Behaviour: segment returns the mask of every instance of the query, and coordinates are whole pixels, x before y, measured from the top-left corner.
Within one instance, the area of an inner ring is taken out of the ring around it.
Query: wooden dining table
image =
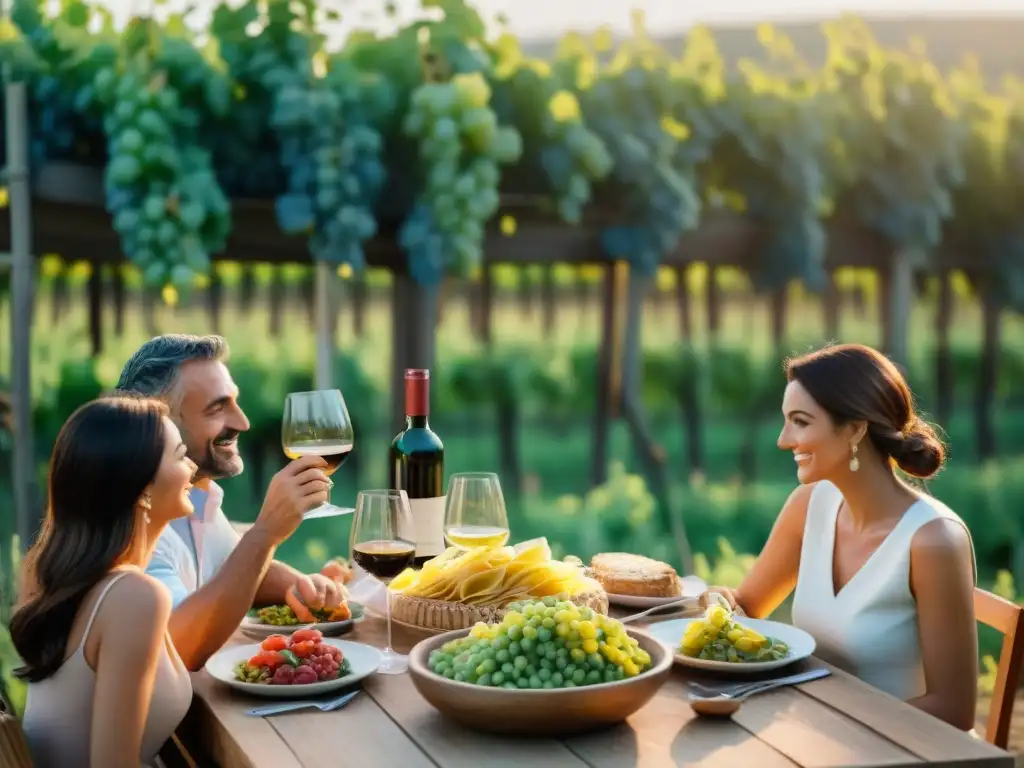
[[[698,718],[687,702],[689,671],[676,665],[668,680],[651,701],[621,725],[596,732],[562,738],[531,738],[498,736],[470,730],[441,715],[418,692],[409,674],[373,675],[362,682],[363,692],[340,710],[326,713],[313,709],[261,718],[246,715],[244,711],[269,701],[243,694],[213,679],[205,670],[193,674],[194,704],[179,733],[198,764],[229,768],[482,768],[486,765],[531,768],[668,768],[672,766],[709,766],[713,768],[865,768],[869,766],[942,766],[946,768],[1014,768],[1014,756],[890,696],[837,669],[825,678],[751,697],[731,719]],[[383,619],[369,615],[342,638],[383,648],[387,630]],[[403,653],[428,635],[393,624],[393,647]],[[239,634],[231,642],[256,642]],[[813,658],[802,665],[824,665]]]

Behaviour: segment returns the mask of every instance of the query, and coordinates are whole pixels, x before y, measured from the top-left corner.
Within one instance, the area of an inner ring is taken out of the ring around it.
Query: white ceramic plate
[[[749,674],[771,670],[786,666],[809,657],[814,653],[816,646],[814,638],[804,631],[790,625],[772,621],[744,618],[739,618],[739,623],[750,628],[767,637],[771,637],[787,644],[790,652],[786,657],[775,661],[736,663],[705,660],[686,656],[678,650],[687,627],[697,618],[671,620],[648,626],[646,631],[673,649],[676,663],[683,666],[712,671],[739,674]]]
[[[696,597],[708,589],[706,583],[698,577],[693,575],[679,578],[681,590],[681,594],[673,597],[654,597],[608,594],[609,603],[625,607],[645,609],[662,605],[685,598]]]
[[[233,688],[252,695],[278,699],[305,698],[341,689],[352,685],[376,672],[382,660],[382,652],[369,645],[325,637],[321,642],[339,648],[350,665],[350,674],[334,680],[301,685],[273,685],[242,682],[235,678],[234,667],[241,661],[245,661],[262,650],[260,644],[235,645],[223,649],[208,660],[204,667],[211,676]]]
[[[274,634],[281,634],[288,635],[300,629],[317,629],[325,636],[339,636],[347,632],[358,622],[364,620],[364,610],[360,604],[349,602],[352,618],[343,621],[299,624],[293,625],[276,625],[263,623],[256,616],[248,615],[242,621],[240,629],[244,635],[253,639],[260,640]]]

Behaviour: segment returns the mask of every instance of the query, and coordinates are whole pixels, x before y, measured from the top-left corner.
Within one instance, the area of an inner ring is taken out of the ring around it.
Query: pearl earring
[[[152,522],[148,513],[151,508],[151,496],[147,493],[142,496],[140,500],[140,505],[143,510],[143,519],[147,524]]]
[[[851,458],[849,462],[849,469],[853,472],[857,472],[859,468],[859,460],[857,456],[858,448],[857,444],[852,444],[852,453]]]

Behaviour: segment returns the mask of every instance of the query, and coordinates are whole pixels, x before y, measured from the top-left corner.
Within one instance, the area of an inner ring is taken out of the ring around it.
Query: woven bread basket
[[[479,622],[491,623],[500,621],[504,616],[507,604],[524,599],[512,600],[503,605],[477,606],[425,598],[407,596],[399,593],[391,596],[392,618],[399,623],[432,632],[442,632],[460,629],[469,629]],[[609,605],[607,594],[596,582],[591,582],[590,589],[568,598],[577,605],[588,607],[598,613],[607,614]]]

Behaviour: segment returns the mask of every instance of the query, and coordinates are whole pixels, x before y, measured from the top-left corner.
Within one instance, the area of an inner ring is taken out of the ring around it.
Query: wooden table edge
[[[815,656],[811,656],[811,663],[828,668],[832,678],[842,680],[844,684],[862,689],[869,689],[870,695],[886,697],[902,709],[903,713],[940,732],[962,745],[966,754],[955,754],[946,759],[936,759],[923,754],[911,745],[897,741],[892,736],[869,723],[844,711],[840,705],[819,693],[814,680],[791,688],[832,710],[838,712],[919,759],[921,764],[943,768],[959,768],[969,766],[989,768],[1016,768],[1016,759],[1013,753],[998,747],[979,737],[975,737],[935,717],[873,687],[856,677]]]
[[[874,687],[813,654],[805,663],[810,665],[828,668],[832,675],[822,680],[842,681],[843,685],[853,686],[875,697],[879,697],[929,729],[933,729],[958,743],[960,748],[947,758],[925,755],[911,745],[898,740],[888,733],[853,715],[828,698],[816,693],[815,681],[788,687],[794,690],[875,734],[879,738],[916,759],[907,765],[925,765],[940,768],[958,768],[962,766],[973,766],[977,768],[1016,768],[1016,759],[1013,753],[995,746],[981,738],[976,738]],[[646,622],[642,620],[637,622],[633,626],[648,632],[661,621]],[[738,726],[750,733],[753,738],[759,738],[758,734],[736,722]],[[764,742],[775,751],[793,762],[785,753],[772,745]]]
[[[220,715],[207,699],[203,684],[195,685],[196,677],[209,674],[203,670],[192,674],[194,689],[193,703],[178,731],[182,742],[198,765],[230,766],[234,768],[265,768],[268,764],[278,768],[304,768],[302,762],[268,720],[251,718],[253,729],[261,731],[261,745],[267,738],[272,746],[266,759],[255,763],[251,758],[251,750],[242,746],[238,735]],[[213,685],[220,684],[211,679],[208,684]]]
[[[306,768],[306,764],[293,749],[288,739],[275,724],[273,717],[266,718],[250,717],[240,713],[248,728],[260,732],[260,747],[252,748],[243,747],[237,730],[222,716],[222,712],[209,700],[210,695],[238,701],[243,695],[229,688],[223,691],[217,690],[223,685],[204,669],[190,674],[193,681],[193,703],[180,729],[184,741],[189,745],[189,752],[199,765],[224,765],[233,768]],[[430,765],[440,768],[439,764],[407,730],[373,695],[372,691],[360,682],[358,687],[382,717],[392,723]],[[260,699],[253,696],[251,707],[260,706]],[[272,746],[266,745],[267,738]]]

